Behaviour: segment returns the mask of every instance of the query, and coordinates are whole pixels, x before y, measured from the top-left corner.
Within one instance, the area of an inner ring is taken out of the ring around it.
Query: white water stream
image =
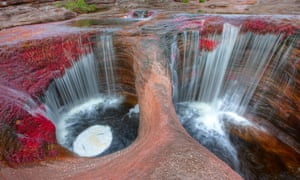
[[[173,85],[173,100],[175,104],[179,118],[183,125],[192,136],[209,149],[233,167],[237,171],[239,171],[239,162],[235,148],[230,141],[226,126],[230,125],[239,126],[254,126],[248,120],[242,117],[246,111],[250,101],[263,75],[266,75],[266,68],[273,62],[273,74],[283,63],[284,59],[289,51],[285,51],[280,47],[282,36],[271,34],[259,35],[252,33],[241,33],[240,28],[229,24],[224,23],[222,35],[215,35],[207,37],[202,37],[199,31],[183,31],[182,34],[174,35],[170,49],[171,52],[170,63]],[[203,50],[198,46],[202,38],[209,39],[217,44],[216,48],[211,51]],[[267,76],[273,76],[270,72]],[[178,42],[182,43],[181,47]]]

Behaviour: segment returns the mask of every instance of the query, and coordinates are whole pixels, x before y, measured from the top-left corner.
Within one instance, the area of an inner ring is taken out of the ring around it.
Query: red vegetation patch
[[[38,97],[43,94],[49,84],[53,79],[62,75],[65,69],[70,66],[72,61],[76,61],[80,56],[88,52],[90,48],[89,34],[74,34],[65,36],[33,41],[29,41],[9,47],[4,47],[0,49],[0,83],[5,86],[27,93],[31,97]],[[0,99],[0,125],[10,126],[12,130],[11,134],[17,134],[14,138],[18,143],[17,148],[9,148],[11,151],[3,153],[4,157],[9,163],[17,163],[30,162],[52,156],[57,154],[56,150],[51,147],[56,144],[55,135],[55,126],[48,120],[41,116],[33,117],[24,110],[15,104],[16,101],[7,99]],[[0,131],[2,131],[3,127],[0,127]],[[10,136],[6,134],[5,136]]]
[[[222,33],[224,23],[228,23],[238,27],[241,26],[241,32],[253,32],[259,34],[264,34],[268,33],[273,34],[283,34],[283,39],[288,36],[296,34],[300,29],[299,25],[295,24],[290,20],[285,19],[277,20],[270,17],[264,16],[258,18],[251,16],[252,17],[246,16],[244,17],[242,16],[238,18],[233,18],[229,16],[228,17],[224,16],[225,17],[219,16],[211,16],[206,16],[193,17],[185,16],[181,16],[177,17],[173,20],[176,25],[176,29],[183,31],[191,29],[199,30],[202,36],[206,36],[210,34],[216,34]]]
[[[272,33],[279,34],[283,34],[284,36],[285,37],[291,35],[295,35],[297,31],[299,31],[300,30],[299,27],[297,27],[288,22],[288,24],[284,22],[277,23],[270,20],[269,21],[261,19],[248,19],[243,23],[243,27],[242,27],[244,31],[248,31],[253,32],[260,34]]]
[[[66,68],[70,66],[72,61],[77,60],[80,55],[87,53],[89,45],[88,35],[81,35],[71,35],[64,37],[58,37],[50,39],[26,42],[17,47],[13,47],[6,49],[6,51],[0,53],[1,58],[0,65],[0,80],[6,81],[9,86],[28,93],[33,96],[41,95],[52,79],[61,76]]]
[[[43,159],[44,157],[56,155],[57,151],[54,149],[52,149],[52,145],[56,144],[55,132],[55,128],[53,124],[43,116],[39,116],[35,117],[28,116],[23,119],[16,121],[15,129],[17,136],[18,141],[20,144],[20,148],[14,151],[9,153],[5,158],[11,163],[18,163],[31,162],[35,160]]]
[[[269,32],[269,33],[274,31],[274,29],[269,26],[271,25],[267,23],[261,19],[256,19],[252,20],[246,20],[243,27],[244,27],[245,30],[253,32],[258,33],[264,34]]]
[[[215,49],[217,45],[217,42],[216,41],[204,38],[203,38],[199,40],[199,48],[207,51],[211,51]]]

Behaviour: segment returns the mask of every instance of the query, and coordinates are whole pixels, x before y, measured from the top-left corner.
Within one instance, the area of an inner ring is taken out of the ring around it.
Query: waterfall
[[[88,54],[82,56],[76,61],[72,62],[71,68],[66,70],[64,76],[56,79],[54,81],[48,88],[45,94],[45,102],[49,118],[56,123],[60,118],[62,113],[66,112],[75,107],[89,100],[94,99],[102,94],[107,93],[108,96],[113,96],[116,91],[116,85],[114,71],[114,64],[115,58],[114,49],[112,41],[112,35],[105,34],[101,36],[96,38],[97,44],[96,52],[91,52]],[[100,54],[101,62],[97,62],[95,53]]]
[[[115,73],[114,74],[116,60],[112,34],[107,31],[100,36],[96,36],[94,39],[96,42],[93,47],[93,51],[88,54],[81,56],[77,61],[72,63],[72,67],[66,70],[63,76],[54,80],[45,94],[45,105],[47,113],[47,117],[55,124],[56,130],[56,136],[58,143],[70,151],[82,157],[93,157],[108,154],[124,148],[128,146],[133,142],[137,135],[138,123],[138,115],[139,109],[137,104],[133,109],[130,104],[126,101],[126,97],[119,94],[121,88],[116,84]]]
[[[78,61],[72,63],[72,68],[67,69],[63,77],[55,79],[53,83],[49,87],[45,94],[45,102],[49,118],[49,119],[53,120],[55,124],[59,121],[61,114],[65,111],[72,108],[77,105],[87,100],[96,96],[100,93],[99,89],[99,85],[97,79],[97,72],[98,74],[97,65],[93,53],[91,53],[80,57]]]
[[[257,35],[251,32],[243,34],[239,32],[239,28],[225,23],[222,35],[214,35],[208,38],[219,43],[216,48],[211,52],[204,49],[200,50],[199,43],[202,37],[199,31],[183,31],[181,38],[175,37],[171,46],[171,52],[174,54],[169,58],[171,59],[172,79],[174,86],[173,92],[174,96],[173,98],[175,102],[196,101],[210,104],[218,108],[219,110],[230,111],[240,114],[244,113],[249,103],[260,80],[272,58],[276,55],[278,64],[284,59],[280,53],[283,48],[278,52],[276,52],[281,44],[282,35],[265,34],[267,35]],[[179,38],[183,45],[183,54],[180,56],[177,42]],[[182,57],[182,65],[175,65],[175,61],[178,61],[178,56]],[[179,68],[183,68],[179,72]]]
[[[248,105],[260,80],[279,46],[282,38],[280,35],[273,35],[269,34],[263,35],[256,35],[253,33],[248,33],[241,36],[238,40],[235,47],[231,62],[227,68],[231,77],[228,79],[224,79],[223,97],[221,97],[223,104],[221,108],[224,111],[228,111],[235,112],[242,115],[245,112]],[[246,51],[246,47],[251,49],[247,55]],[[242,57],[239,53],[243,53]],[[235,69],[239,69],[238,73]]]
[[[28,94],[20,90],[17,90],[3,84],[0,84],[0,99],[2,102],[3,103],[10,103],[10,104],[18,106],[19,108],[24,110],[33,116],[42,115],[46,114],[45,113],[44,111],[40,106],[39,108],[39,103],[38,103]]]
[[[100,49],[101,49],[102,54],[102,58],[103,65],[102,65],[105,73],[106,83],[105,83],[107,87],[108,95],[110,95],[116,91],[115,83],[114,68],[114,63],[115,55],[112,38],[112,35],[104,35],[106,36],[101,36],[97,37],[97,48]]]
[[[288,53],[282,45],[282,35],[268,34],[260,35],[250,32],[244,33],[240,32],[240,28],[226,23],[223,26],[223,31],[221,35],[216,34],[206,37],[202,37],[199,31],[185,31],[180,34],[174,35],[170,45],[170,64],[173,86],[173,100],[175,104],[177,113],[182,124],[192,136],[226,162],[239,173],[239,162],[235,148],[231,143],[226,128],[231,125],[238,126],[252,126],[254,125],[242,116],[246,111],[250,101],[263,75],[269,72],[268,76],[274,76],[276,69],[279,69]],[[210,51],[200,47],[200,42],[204,38],[216,43],[216,47]],[[267,72],[267,68],[273,62],[273,69]]]
[[[183,57],[183,62],[182,66],[183,70],[181,74],[179,74],[182,83],[178,90],[178,98],[174,101],[200,101],[208,103],[216,101],[220,93],[227,66],[229,62],[238,34],[240,28],[225,24],[223,32],[222,37],[218,37],[218,35],[211,37],[216,41],[221,41],[217,48],[211,52],[208,52],[204,50],[200,51],[199,43],[201,36],[198,31],[186,32],[188,31],[183,32],[182,39],[184,52]],[[190,43],[188,46],[188,41]]]
[[[45,94],[45,105],[47,113],[47,117],[56,125],[56,136],[59,144],[81,156],[95,156],[106,151],[110,146],[113,140],[112,137],[112,129],[107,125],[99,125],[101,117],[102,115],[103,117],[107,108],[118,109],[124,98],[116,93],[116,84],[114,72],[114,65],[115,57],[111,34],[103,33],[105,34],[95,38],[97,41],[95,51],[81,56],[78,60],[73,62],[71,68],[67,69],[62,77],[55,79],[49,87]],[[102,144],[101,148],[96,148],[97,144]],[[104,133],[95,133],[98,131],[102,132]],[[99,62],[95,60],[99,58]]]

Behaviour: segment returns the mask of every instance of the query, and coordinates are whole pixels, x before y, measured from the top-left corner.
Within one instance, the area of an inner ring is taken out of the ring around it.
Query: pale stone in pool
[[[106,150],[110,145],[113,139],[111,129],[109,126],[96,125],[88,128],[78,135],[73,144],[73,151],[80,156],[87,157],[92,157],[100,154]]]

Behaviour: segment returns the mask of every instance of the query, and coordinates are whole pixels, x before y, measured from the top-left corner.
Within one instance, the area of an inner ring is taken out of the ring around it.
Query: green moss
[[[188,0],[182,0],[183,3],[188,3],[190,1]]]
[[[69,10],[74,11],[80,13],[87,13],[96,11],[96,9],[95,5],[89,5],[84,1],[86,0],[67,0],[66,2],[62,4],[62,6]]]
[[[200,9],[196,12],[200,14],[204,13],[203,10]]]
[[[202,3],[206,2],[206,0],[199,0],[200,3]]]

